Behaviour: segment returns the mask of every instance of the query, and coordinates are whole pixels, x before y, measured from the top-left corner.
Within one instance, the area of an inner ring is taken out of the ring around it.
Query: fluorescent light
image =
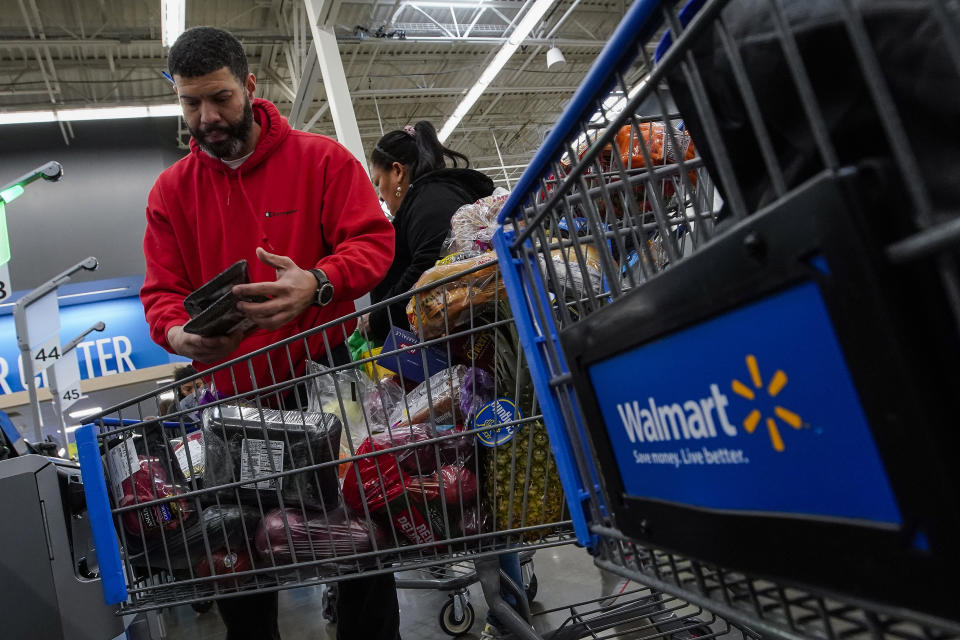
[[[70,418],[80,419],[89,416],[94,415],[102,411],[102,407],[97,406],[90,408],[76,411],[69,413]]]
[[[56,114],[52,111],[49,110],[45,111],[27,111],[0,113],[0,124],[10,124],[33,123],[52,122],[56,122]]]
[[[173,391],[168,391],[159,395],[159,399],[162,400],[173,400],[175,396]]]
[[[162,385],[174,381],[174,378],[165,378],[163,379],[157,380],[155,381],[157,385]]]
[[[7,124],[15,124],[101,120],[158,117],[173,117],[181,115],[181,107],[177,104],[163,104],[161,105],[152,105],[80,108],[43,111],[29,111],[0,113],[0,125]]]
[[[441,143],[445,142],[448,137],[499,73],[516,50],[523,42],[553,4],[555,0],[536,0],[495,56],[440,130],[438,137]]]
[[[166,47],[170,47],[185,30],[185,0],[161,0],[161,23],[162,30],[161,34],[162,46]]]
[[[129,287],[117,287],[119,288],[114,288],[85,292],[69,294],[58,296],[58,299],[67,299],[71,298],[104,294],[125,291],[129,289]]]

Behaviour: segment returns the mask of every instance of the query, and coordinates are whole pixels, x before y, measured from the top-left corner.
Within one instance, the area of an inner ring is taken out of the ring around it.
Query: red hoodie
[[[275,331],[258,330],[243,341],[231,358],[251,352],[354,311],[353,300],[367,293],[383,278],[392,263],[395,232],[380,207],[373,188],[361,164],[340,143],[326,137],[293,130],[272,103],[255,98],[252,111],[262,130],[253,154],[235,171],[191,142],[191,153],[160,174],[148,198],[144,247],[146,273],[141,298],[153,340],[169,351],[167,330],[190,320],[182,301],[191,292],[241,258],[247,260],[251,282],[276,280],[275,271],[255,257],[258,245],[272,253],[290,257],[301,269],[322,268],[334,287],[334,301],[324,308],[310,307],[296,319]],[[269,364],[265,356],[253,357],[251,366],[235,366],[216,375],[217,389],[230,395],[300,376],[307,348],[302,339],[289,344],[289,357],[285,349],[272,350]],[[325,332],[331,347],[343,342],[356,323]],[[316,358],[325,352],[322,334],[309,337],[309,354]],[[194,363],[199,371],[210,366]]]

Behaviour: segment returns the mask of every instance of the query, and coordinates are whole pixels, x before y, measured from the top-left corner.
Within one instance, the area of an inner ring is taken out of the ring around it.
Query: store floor
[[[533,609],[534,613],[602,596],[601,576],[586,551],[572,545],[538,551],[534,558],[539,590]],[[336,628],[326,624],[321,615],[321,587],[306,587],[280,592],[279,601],[281,634],[284,640],[334,640]],[[434,591],[400,590],[399,595],[401,614],[401,633],[404,640],[438,640],[451,638],[441,630],[437,620],[441,607],[447,600],[447,593]],[[178,607],[163,614],[168,640],[224,640],[225,632],[215,609],[205,614],[197,614],[189,607]],[[470,634],[461,637],[467,639],[478,639],[486,617],[486,606],[478,584],[470,588],[471,602],[478,616]],[[568,617],[569,613],[559,612],[535,617],[535,626],[542,630],[557,627]]]

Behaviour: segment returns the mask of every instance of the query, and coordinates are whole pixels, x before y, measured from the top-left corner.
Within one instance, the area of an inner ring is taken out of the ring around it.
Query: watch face
[[[317,295],[317,297],[319,304],[324,305],[328,304],[332,301],[333,293],[333,286],[328,281],[320,286]]]

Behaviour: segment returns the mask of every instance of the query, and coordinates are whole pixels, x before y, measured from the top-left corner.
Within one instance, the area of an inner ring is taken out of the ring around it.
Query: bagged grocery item
[[[203,434],[206,460],[205,485],[209,487],[239,481],[246,483],[228,491],[231,496],[238,492],[240,499],[251,504],[277,505],[279,501],[297,507],[302,505],[317,508],[338,504],[338,486],[336,469],[334,465],[275,478],[259,479],[277,473],[308,467],[337,459],[343,423],[338,416],[328,413],[274,410],[222,405],[205,413]]]
[[[443,246],[442,255],[446,256],[466,252],[484,252],[492,250],[492,239],[494,234],[499,227],[497,217],[501,208],[509,196],[509,192],[501,188],[497,188],[492,195],[481,199],[471,204],[461,206],[453,215],[450,222],[451,231]]]
[[[122,507],[172,497],[170,501],[143,507],[125,512],[120,517],[127,532],[133,536],[151,538],[159,536],[162,529],[171,532],[178,530],[190,512],[187,501],[175,498],[183,493],[182,489],[170,483],[166,472],[158,458],[140,455],[136,457],[136,470],[119,482],[121,493],[117,507]],[[118,476],[111,474],[112,480],[117,481]],[[128,438],[125,442],[133,440]]]
[[[270,563],[285,564],[330,558],[331,559],[383,549],[388,546],[387,538],[381,527],[374,522],[365,521],[362,517],[351,517],[342,506],[325,513],[317,511],[302,511],[298,509],[275,509],[266,514],[256,532],[255,547],[261,558]]]
[[[659,121],[641,123],[635,128],[630,125],[623,126],[618,132],[615,139],[623,167],[628,169],[647,166],[643,152],[643,144],[645,144],[653,165],[674,164],[681,158],[686,162],[696,157],[696,151],[688,133],[675,128],[672,129],[672,140],[664,123]],[[695,182],[696,176],[691,172],[691,179]],[[676,139],[676,147],[672,141]]]
[[[398,405],[396,411],[391,417],[391,425],[395,427],[414,424],[431,423],[435,425],[454,424],[460,417],[460,393],[467,368],[462,365],[455,365],[433,375],[408,394],[402,404]]]
[[[571,246],[551,251],[550,255],[555,277],[548,279],[555,294],[566,300],[584,299],[590,293],[596,295],[603,291],[603,276],[599,256],[595,248],[588,244],[581,244],[579,248],[583,258],[583,264],[578,260],[577,249]],[[541,255],[540,260],[542,269],[547,273],[546,261]],[[589,289],[585,283],[589,282]]]
[[[475,315],[496,304],[499,299],[506,299],[506,290],[499,272],[496,253],[490,252],[465,261],[436,266],[428,270],[418,279],[415,288],[420,288],[442,279],[461,274],[471,269],[485,265],[489,266],[464,275],[458,280],[415,294],[407,306],[407,315],[413,331],[421,330],[425,339],[435,338],[446,334],[464,322],[469,321],[471,313]]]
[[[308,393],[308,410],[320,411],[340,417],[346,428],[341,431],[338,458],[348,458],[354,454],[355,449],[364,438],[373,433],[381,432],[389,426],[389,418],[404,398],[403,389],[389,377],[373,383],[359,370],[345,370],[326,374],[327,368],[309,360],[306,367],[309,374],[322,374],[314,378]],[[338,476],[342,477],[346,469],[346,464],[339,466]]]
[[[362,401],[363,389],[372,382],[363,373],[355,369],[346,369],[330,373],[328,368],[316,362],[308,360],[306,366],[307,375],[316,375],[312,379],[312,384],[308,389],[308,398],[307,411],[331,414],[337,416],[348,429],[366,430]]]
[[[435,443],[436,432],[427,424],[394,429],[372,437],[362,443],[357,453],[364,454],[421,442],[422,445],[357,460],[345,476],[343,488],[344,500],[353,513],[362,514],[365,506],[374,517],[391,521],[396,530],[407,541],[414,544],[434,542],[461,535],[460,524],[462,517],[460,505],[465,509],[475,506],[478,482],[469,465],[469,460],[462,455],[465,438],[455,438]],[[458,464],[440,465],[443,458],[463,461]]]

